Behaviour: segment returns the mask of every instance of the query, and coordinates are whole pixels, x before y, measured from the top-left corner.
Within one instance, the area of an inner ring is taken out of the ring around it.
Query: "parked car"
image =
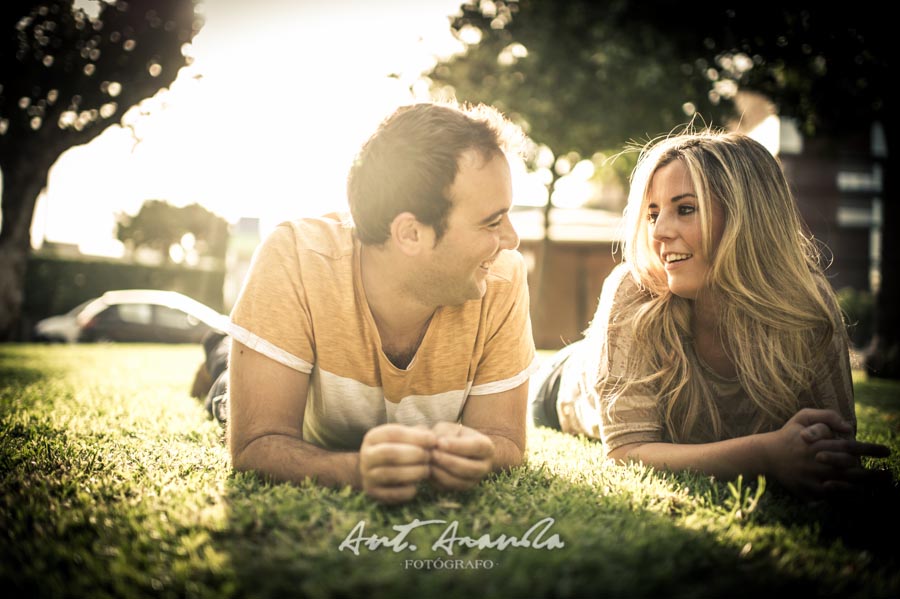
[[[209,330],[226,331],[228,317],[199,302],[176,292],[156,290],[117,290],[104,293],[101,297],[85,302],[65,314],[41,320],[35,326],[33,335],[36,340],[52,342],[101,341],[182,343],[199,342]]]

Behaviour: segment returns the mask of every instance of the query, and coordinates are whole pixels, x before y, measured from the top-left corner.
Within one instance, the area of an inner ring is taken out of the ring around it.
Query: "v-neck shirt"
[[[397,367],[384,355],[377,327],[367,303],[360,270],[360,245],[348,215],[330,215],[320,218],[308,218],[281,224],[258,249],[232,315],[232,334],[239,342],[282,364],[311,376],[303,423],[303,439],[327,449],[357,449],[368,429],[381,424],[431,425],[440,421],[458,421],[469,395],[487,395],[514,389],[526,381],[533,370],[535,352],[531,331],[525,263],[519,252],[503,251],[494,262],[486,279],[486,291],[483,298],[437,309],[412,361],[404,370]]]

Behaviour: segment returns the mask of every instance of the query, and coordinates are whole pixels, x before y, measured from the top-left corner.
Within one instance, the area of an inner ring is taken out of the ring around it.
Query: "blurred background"
[[[843,6],[793,5],[789,2],[677,2],[509,0],[330,1],[144,0],[21,1],[0,7],[0,161],[3,209],[0,224],[0,330],[6,340],[30,340],[40,320],[67,312],[111,290],[141,288],[175,291],[204,305],[163,295],[162,306],[186,311],[184,323],[168,314],[169,325],[184,329],[206,319],[205,306],[226,314],[234,301],[256,244],[280,221],[346,209],[345,177],[356,151],[383,118],[401,104],[438,99],[492,103],[525,129],[530,139],[524,159],[514,163],[514,221],[529,268],[534,334],[538,347],[550,350],[578,338],[593,314],[603,280],[618,259],[615,250],[636,147],[691,123],[739,130],[757,138],[781,159],[812,234],[824,244],[829,276],[851,321],[853,341],[880,376],[900,377],[900,326],[891,308],[898,303],[896,240],[884,234],[897,219],[889,160],[895,128],[889,106],[888,34],[884,9],[866,1]],[[163,308],[133,308],[148,299],[116,296],[104,303],[131,302],[116,318],[151,322]],[[96,306],[79,324],[94,323],[92,339],[101,339]]]

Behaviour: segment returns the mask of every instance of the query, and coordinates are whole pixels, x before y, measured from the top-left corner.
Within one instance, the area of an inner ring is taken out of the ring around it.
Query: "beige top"
[[[656,392],[652,389],[631,389],[610,407],[610,386],[625,375],[627,358],[634,342],[626,327],[612,327],[617,322],[629,315],[624,310],[636,308],[634,299],[642,293],[626,266],[620,264],[605,281],[589,339],[581,343],[565,364],[561,377],[557,408],[562,430],[575,434],[582,434],[602,440],[609,451],[630,443],[671,442],[671,436],[666,429]],[[801,407],[834,409],[856,426],[848,347],[844,331],[836,331],[828,353],[815,365],[817,376],[811,389],[800,395]],[[685,348],[692,374],[703,379],[714,391],[724,428],[721,440],[752,434],[755,422],[756,410],[738,379],[720,376],[701,360],[688,341]],[[580,387],[582,376],[589,369],[599,371],[598,394],[584,393]],[[699,439],[689,439],[691,443],[703,442]]]
[[[437,308],[412,362],[404,369],[397,368],[383,353],[378,331],[367,303],[360,273],[360,247],[348,215],[323,216],[281,224],[256,252],[248,277],[231,315],[231,335],[241,343],[289,367],[311,376],[303,426],[303,439],[327,449],[357,449],[366,431],[384,422],[414,425],[458,420],[469,395],[488,395],[514,389],[529,379],[534,357],[524,259],[517,251],[502,251],[488,273],[484,297],[457,305]]]

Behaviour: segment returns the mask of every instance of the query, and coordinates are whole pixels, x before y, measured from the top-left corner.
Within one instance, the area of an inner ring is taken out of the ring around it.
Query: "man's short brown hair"
[[[516,150],[522,132],[512,125],[494,108],[484,105],[461,107],[445,104],[424,103],[401,107],[383,122],[362,148],[349,172],[348,181],[348,198],[358,237],[363,244],[378,245],[389,239],[391,222],[399,213],[410,212],[421,222],[434,228],[438,241],[446,230],[447,218],[452,204],[446,194],[457,174],[460,156],[468,150],[476,150],[485,162],[507,151]]]

